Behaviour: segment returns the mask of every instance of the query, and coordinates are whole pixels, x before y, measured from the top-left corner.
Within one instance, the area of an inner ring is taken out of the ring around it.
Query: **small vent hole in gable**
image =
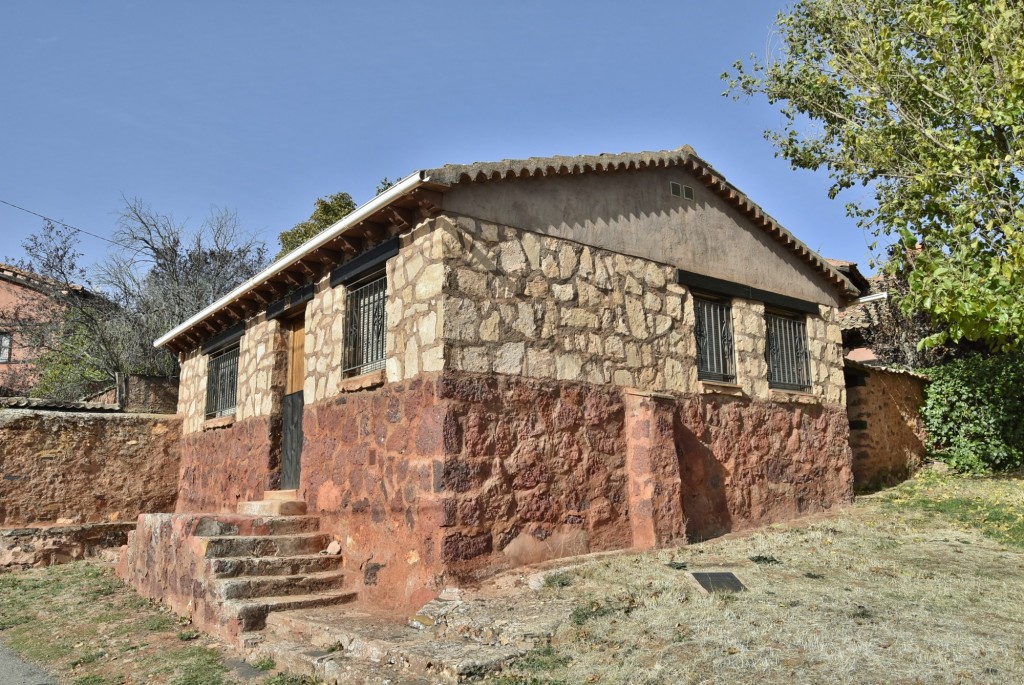
[[[683,185],[677,182],[670,182],[670,191],[672,196],[689,200],[693,200],[694,196],[692,187]]]

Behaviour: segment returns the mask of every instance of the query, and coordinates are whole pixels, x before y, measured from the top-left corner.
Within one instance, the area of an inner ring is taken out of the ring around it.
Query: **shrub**
[[[993,356],[977,355],[963,358],[926,371],[932,381],[927,389],[923,416],[928,436],[929,455],[958,471],[980,473],[1012,469],[1024,465],[1024,357],[1012,354]]]

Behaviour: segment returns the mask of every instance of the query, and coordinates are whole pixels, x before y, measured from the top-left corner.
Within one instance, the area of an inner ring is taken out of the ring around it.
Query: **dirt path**
[[[26,662],[16,656],[0,644],[0,681],[5,685],[57,685],[57,681],[37,667]]]

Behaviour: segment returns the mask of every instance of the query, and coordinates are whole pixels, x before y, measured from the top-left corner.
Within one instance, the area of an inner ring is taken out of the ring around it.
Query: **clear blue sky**
[[[154,208],[197,226],[212,205],[236,209],[244,226],[276,248],[277,233],[308,217],[316,197],[346,190],[360,203],[371,198],[378,180],[438,165],[534,156],[669,149],[686,143],[823,256],[847,258],[867,266],[869,238],[846,217],[841,202],[828,200],[826,175],[791,171],[761,135],[781,119],[765,102],[725,98],[719,75],[737,59],[767,51],[774,16],[786,3],[774,0],[699,2],[689,0],[458,2],[182,2],[49,2],[5,4],[0,25],[0,198],[104,236],[112,235],[122,195],[141,198]],[[20,257],[22,239],[43,221],[0,204],[0,256]],[[86,262],[102,257],[106,244],[84,236]]]

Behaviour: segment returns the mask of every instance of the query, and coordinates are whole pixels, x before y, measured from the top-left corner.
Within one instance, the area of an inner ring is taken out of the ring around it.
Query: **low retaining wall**
[[[848,363],[847,368],[847,406],[853,462],[854,483],[857,488],[868,490],[900,482],[911,476],[920,465],[925,453],[925,432],[920,410],[924,403],[925,378],[908,372]]]
[[[55,565],[97,556],[104,550],[118,548],[127,543],[129,533],[135,529],[135,522],[101,523],[68,526],[53,526],[0,529],[0,572]]]
[[[141,513],[174,510],[179,466],[180,420],[160,415],[74,412],[38,410],[4,409],[0,412],[0,526],[21,526],[36,522],[59,523],[79,523],[113,521],[133,521]]]

